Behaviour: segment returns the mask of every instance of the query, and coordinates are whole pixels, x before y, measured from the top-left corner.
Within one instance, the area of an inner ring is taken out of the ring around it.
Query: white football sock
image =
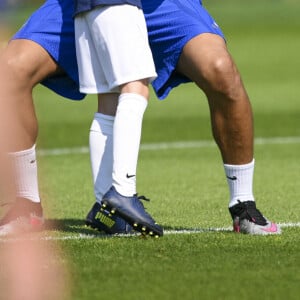
[[[29,149],[21,151],[8,153],[12,159],[13,166],[14,170],[14,174],[16,182],[16,196],[21,198],[25,198],[37,203],[41,202],[40,201],[38,186],[38,181],[37,166],[35,146],[34,144],[33,147]]]
[[[115,120],[114,127],[113,171],[112,177],[114,186],[119,193],[124,196],[131,196],[136,193],[136,177],[137,163],[140,144],[142,125],[143,115],[148,103],[147,99],[140,95],[131,93],[125,93],[120,95]]]
[[[108,191],[112,184],[112,176],[113,154],[113,134],[114,116],[105,115],[100,113],[95,113],[93,121],[90,128],[89,140],[91,165],[94,185],[94,191],[97,203],[100,203],[104,194]]]
[[[231,207],[238,203],[238,200],[242,202],[247,201],[254,201],[253,190],[252,191],[253,186],[253,182],[254,164],[255,164],[254,159],[249,164],[239,165],[232,165],[224,164],[225,172],[230,192],[230,196],[229,207]]]

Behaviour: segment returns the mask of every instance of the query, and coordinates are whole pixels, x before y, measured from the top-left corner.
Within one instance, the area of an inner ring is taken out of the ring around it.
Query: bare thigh
[[[220,36],[212,34],[201,34],[188,42],[185,46],[179,60],[177,67],[177,71],[183,74],[189,78],[194,82],[205,92],[208,97],[218,94],[225,94],[231,98],[237,98],[237,95],[230,95],[233,93],[240,93],[242,85],[239,73],[227,49],[225,41]]]
[[[38,127],[32,95],[32,88],[37,84],[47,77],[63,72],[48,53],[39,45],[34,42],[27,40],[12,40],[0,54],[0,117],[1,123],[6,129],[0,131],[0,136],[3,141],[7,140],[6,145],[10,151],[15,151],[25,149],[32,146],[36,139]]]
[[[29,86],[32,87],[47,77],[57,74],[59,74],[63,72],[45,49],[33,41],[19,39],[17,40],[12,40],[2,52],[0,56],[0,63],[1,67],[0,76],[8,79],[4,81],[14,80],[14,84],[21,87],[21,83],[26,84],[25,88]]]

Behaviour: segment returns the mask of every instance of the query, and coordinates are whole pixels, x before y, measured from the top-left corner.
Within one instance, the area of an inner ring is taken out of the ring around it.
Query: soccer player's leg
[[[254,168],[253,149],[253,121],[251,105],[240,75],[234,62],[228,51],[224,40],[219,36],[212,34],[201,34],[189,41],[184,48],[177,67],[177,70],[192,80],[203,90],[207,97],[211,114],[211,123],[214,138],[219,147],[223,161],[230,192],[230,197],[229,208],[234,224],[234,231],[252,234],[272,234],[280,233],[279,227],[265,218],[256,207],[252,189]]]
[[[109,234],[125,234],[133,232],[133,228],[146,234],[155,235],[156,231],[161,228],[155,222],[150,215],[146,213],[142,204],[139,196],[129,197],[125,197],[116,192],[114,188],[109,189],[112,185],[113,159],[113,130],[118,99],[118,94],[112,94],[99,95],[98,102],[98,111],[95,115],[90,130],[90,153],[96,202],[87,215],[86,220],[86,224],[91,227]],[[134,212],[127,212],[123,205],[131,207],[134,206]],[[154,229],[149,228],[149,223],[154,226]],[[137,212],[142,214],[142,216],[137,216]],[[109,205],[112,200],[117,201]],[[143,221],[147,218],[145,225]],[[159,230],[159,235],[163,234]],[[125,200],[125,203],[119,203]],[[110,193],[105,193],[110,190]]]
[[[7,187],[3,203],[5,211],[0,221],[0,236],[22,233],[28,231],[40,229],[43,223],[43,213],[38,189],[37,172],[37,166],[35,148],[38,129],[38,125],[32,97],[32,91],[35,85],[47,77],[60,72],[59,68],[48,53],[40,46],[34,42],[27,40],[12,40],[1,53],[0,60],[0,134],[2,143],[1,148],[1,167],[6,166],[6,168],[1,168],[1,187]]]
[[[92,171],[94,186],[94,193],[96,201],[88,213],[85,222],[87,226],[109,234],[124,234],[133,233],[133,228],[126,221],[115,215],[111,215],[109,211],[105,209],[102,209],[102,199],[105,193],[108,191],[112,184],[113,149],[113,129],[116,110],[117,107],[119,94],[117,93],[110,93],[103,95],[99,95],[98,104],[98,112],[96,112],[90,128],[89,141],[91,167]]]
[[[115,6],[106,10],[104,15],[101,7],[75,17],[75,33],[80,82],[82,92],[97,93],[101,95],[109,93],[119,93],[117,109],[113,124],[113,152],[112,185],[101,201],[103,210],[108,210],[111,214],[123,219],[140,232],[158,237],[163,234],[162,229],[145,210],[140,198],[136,194],[136,169],[141,132],[142,118],[147,105],[148,91],[148,84],[151,78],[156,76],[155,69],[148,43],[145,38],[147,33],[145,24],[143,28],[139,23],[144,24],[144,18],[142,12],[129,6]],[[106,26],[123,9],[127,10],[126,18],[119,22]],[[96,33],[101,39],[101,45],[105,44],[106,51],[102,51],[103,47],[98,46],[93,43],[86,43]],[[116,54],[117,47],[123,50]],[[90,33],[91,20],[94,24]],[[82,62],[89,55],[89,59]],[[113,29],[115,34],[110,34]]]
[[[1,122],[0,136],[3,142],[1,152],[9,155],[14,167],[11,178],[5,176],[6,181],[14,182],[13,191],[10,196],[5,197],[5,202],[12,203],[11,207],[2,219],[1,226],[4,235],[13,228],[18,227],[5,226],[14,221],[16,215],[21,214],[16,212],[26,210],[21,215],[25,214],[27,218],[18,218],[24,220],[31,220],[31,215],[42,216],[38,189],[35,145],[38,127],[32,96],[32,90],[37,84],[41,83],[59,94],[69,99],[80,100],[84,98],[84,94],[79,92],[74,33],[74,24],[72,16],[73,0],[62,1],[47,1],[29,17],[19,31],[14,35],[2,54],[0,60],[0,94]],[[5,187],[4,178],[1,182]],[[32,223],[40,223],[35,221]]]

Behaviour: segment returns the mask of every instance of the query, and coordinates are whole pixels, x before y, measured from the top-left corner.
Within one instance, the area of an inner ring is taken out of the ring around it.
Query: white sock
[[[108,191],[112,184],[113,147],[113,134],[114,116],[105,115],[100,113],[95,113],[93,121],[90,128],[89,140],[90,152],[90,158],[93,178],[94,186],[94,191],[97,203],[100,203],[104,194]]]
[[[147,99],[140,95],[129,93],[120,94],[115,120],[114,127],[113,168],[113,172],[112,177],[114,186],[119,193],[124,196],[131,196],[136,193],[136,177],[137,163],[140,144],[142,125],[143,115],[148,103]]]
[[[29,149],[21,151],[8,153],[12,159],[14,170],[14,174],[16,182],[16,196],[21,198],[25,198],[37,203],[41,202],[40,201],[38,186],[38,181],[37,166],[35,146],[34,144],[33,147]]]
[[[231,207],[238,203],[238,199],[240,202],[249,201],[255,201],[254,199],[252,187],[253,187],[253,177],[255,160],[254,162],[254,158],[249,164],[239,165],[232,165],[224,164],[225,172],[230,192],[230,196],[229,207]]]

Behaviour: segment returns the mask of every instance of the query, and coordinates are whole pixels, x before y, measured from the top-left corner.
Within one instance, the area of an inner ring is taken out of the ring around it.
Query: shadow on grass
[[[89,234],[95,234],[99,233],[100,235],[100,232],[85,225],[85,220],[83,219],[49,219],[45,220],[45,227],[44,225],[45,230],[50,231],[58,231],[68,233]]]
[[[149,238],[149,236],[144,236],[138,232],[131,234],[107,234],[101,231],[96,230],[86,226],[84,219],[47,219],[45,221],[44,230],[37,232],[29,232],[24,234],[13,236],[0,237],[0,244],[3,242],[12,242],[29,239],[54,240],[81,239],[91,239],[98,238],[103,239],[120,237],[119,238],[127,237],[125,238]],[[173,235],[178,235],[182,234],[186,235],[191,234],[207,233],[212,232],[216,233],[216,232],[228,234],[232,233],[232,229],[226,228],[193,228],[185,227],[163,226],[164,230],[164,236]]]
[[[90,235],[109,236],[95,229],[90,228],[85,225],[85,219],[49,219],[45,221],[45,230],[50,231],[58,231],[67,233],[84,234]],[[166,226],[163,226],[165,234],[183,234],[207,232],[232,232],[232,228],[202,228],[196,227],[198,228],[171,226]]]

